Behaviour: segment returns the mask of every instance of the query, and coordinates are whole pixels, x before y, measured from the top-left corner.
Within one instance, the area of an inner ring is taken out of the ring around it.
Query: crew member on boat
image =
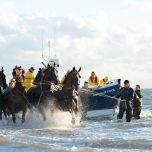
[[[26,92],[27,91],[33,86],[33,82],[35,77],[34,74],[34,69],[35,71],[34,67],[31,67],[27,72],[25,75],[24,84]]]
[[[109,80],[108,76],[105,76],[101,81],[100,79],[99,86],[101,87],[105,85],[108,81]]]
[[[117,117],[118,119],[122,119],[125,111],[126,113],[126,121],[129,122],[131,121],[132,115],[132,106],[131,106],[133,98],[134,91],[133,90],[130,86],[130,84],[129,80],[125,80],[124,83],[124,87],[121,88],[119,92],[116,96],[116,98],[120,98],[121,100],[119,104],[119,112]]]
[[[89,82],[85,81],[83,87],[82,85],[82,89],[88,89],[88,83]]]
[[[98,76],[96,76],[95,72],[92,72],[91,75],[88,80],[88,85],[92,87],[99,86],[99,80]]]
[[[133,117],[136,119],[140,119],[140,115],[142,107],[142,97],[140,87],[140,85],[136,85],[135,91],[134,92],[133,107]]]

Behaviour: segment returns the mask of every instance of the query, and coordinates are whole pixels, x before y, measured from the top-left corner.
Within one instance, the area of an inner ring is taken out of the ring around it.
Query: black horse
[[[62,111],[69,111],[72,115],[72,123],[75,123],[74,113],[75,115],[78,111],[78,95],[77,91],[78,91],[80,83],[80,79],[81,77],[79,73],[81,70],[81,68],[78,70],[75,69],[75,66],[66,76],[64,81],[63,82],[63,87],[61,91],[54,92],[54,96],[56,100],[55,101],[54,103],[56,108]]]
[[[6,81],[6,77],[3,71],[3,67],[0,72],[0,118],[2,121],[2,113],[3,111],[5,116],[6,116],[5,107],[3,99],[3,94],[5,90],[7,87]]]
[[[38,73],[34,81],[35,86],[31,88],[27,91],[27,96],[30,103],[32,105],[36,108],[38,108],[39,112],[42,114],[43,118],[43,120],[46,120],[46,116],[44,110],[44,108],[48,106],[47,98],[50,96],[52,96],[51,93],[52,95],[51,88],[53,82],[56,86],[59,83],[58,78],[55,72],[55,68],[52,66],[48,65],[46,69],[39,69]]]
[[[29,105],[29,103],[26,97],[24,85],[23,87],[21,80],[19,76],[17,76],[11,81],[14,81],[15,85],[12,87],[8,87],[6,91],[4,92],[3,99],[5,107],[5,112],[6,110],[8,115],[11,114],[12,116],[13,121],[14,123],[16,122],[16,118],[15,114],[19,112],[22,112],[22,122],[26,121],[25,120],[25,116],[27,109]]]

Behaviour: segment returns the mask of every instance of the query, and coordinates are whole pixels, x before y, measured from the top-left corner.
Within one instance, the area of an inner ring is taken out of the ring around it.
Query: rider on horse
[[[33,86],[33,82],[35,77],[34,74],[34,70],[35,70],[32,66],[27,72],[25,75],[24,83],[26,92]]]

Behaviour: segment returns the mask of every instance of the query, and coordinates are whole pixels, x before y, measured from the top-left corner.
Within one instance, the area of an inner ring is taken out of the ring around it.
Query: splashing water
[[[12,119],[0,121],[0,151],[13,152],[27,151],[32,152],[51,152],[49,151],[56,152],[99,152],[103,151],[110,152],[152,152],[152,138],[151,134],[152,128],[152,100],[147,96],[149,92],[144,93],[143,107],[140,120],[134,120],[130,123],[124,122],[126,121],[119,122],[115,119],[111,120],[97,119],[86,120],[81,123],[80,122],[81,117],[77,116],[76,119],[76,124],[74,125],[71,124],[71,114],[67,112],[56,111],[52,117],[49,110],[46,109],[47,121],[43,121],[41,115],[36,111],[33,112],[33,116],[29,111],[26,116],[26,121],[23,125],[21,122],[21,116],[19,115],[17,119],[17,123],[13,124]]]

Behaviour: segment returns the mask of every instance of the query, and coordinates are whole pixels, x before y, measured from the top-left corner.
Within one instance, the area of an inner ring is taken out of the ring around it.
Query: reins
[[[32,105],[24,94],[25,93],[23,93],[17,88],[12,88],[14,89],[22,96],[23,96],[27,103],[32,107],[34,105]]]

